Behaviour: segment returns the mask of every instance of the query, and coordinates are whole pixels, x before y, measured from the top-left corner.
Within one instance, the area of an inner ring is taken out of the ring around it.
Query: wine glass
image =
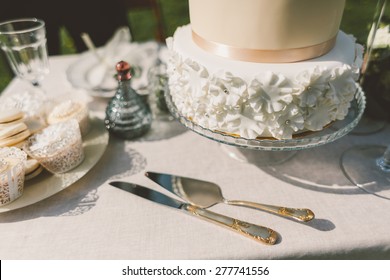
[[[341,156],[340,163],[341,168],[345,176],[355,185],[366,192],[377,196],[383,198],[390,200],[390,143],[387,147],[376,145],[367,145],[355,146],[345,151]]]
[[[48,53],[47,55],[45,22],[35,18],[24,18],[22,19],[11,20],[0,23],[0,46],[5,53],[8,61],[15,75],[24,80],[28,81],[37,88],[40,88],[43,77],[49,73]]]
[[[377,196],[383,198],[390,200],[390,142],[387,147],[376,145],[367,145],[355,146],[345,151],[340,158],[340,167],[346,177],[355,185],[366,192]],[[375,80],[382,72],[388,70],[387,63],[374,65],[377,69],[379,71],[371,77],[367,75],[363,77],[365,83],[370,79],[369,88],[381,92],[372,92],[373,94],[385,96],[386,94],[389,99],[389,92],[384,88],[378,88],[377,85],[382,82],[379,80]],[[376,24],[379,28],[380,19],[384,13],[387,2],[387,0],[378,0],[380,14],[379,19]],[[390,47],[388,42],[380,48],[385,52],[387,57],[386,60],[390,62]],[[371,57],[375,51],[373,42],[369,50],[368,48],[367,55]],[[376,62],[369,57],[370,64],[366,64],[367,69]],[[388,41],[390,37],[390,32],[387,31],[388,34],[384,34]],[[373,41],[376,39],[372,38],[371,40]],[[383,51],[382,53],[379,55],[383,56]],[[387,79],[387,84],[388,82],[389,76]]]
[[[359,83],[366,94],[367,102],[367,108],[359,124],[352,132],[352,134],[363,135],[375,133],[382,130],[385,126],[389,115],[385,106],[383,106],[385,101],[383,97],[385,91],[382,80],[385,74],[377,68],[382,68],[381,64],[385,64],[387,63],[386,59],[377,50],[378,41],[380,41],[382,36],[379,34],[380,25],[384,16],[387,0],[378,0],[376,6],[371,26],[370,31],[367,37],[366,50],[359,80]]]

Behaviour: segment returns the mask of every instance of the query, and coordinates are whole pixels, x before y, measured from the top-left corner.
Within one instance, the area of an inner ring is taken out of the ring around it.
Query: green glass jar
[[[141,136],[148,132],[150,129],[152,121],[152,115],[149,106],[135,90],[131,86],[131,79],[130,66],[126,61],[121,61],[116,64],[118,88],[114,97],[110,100],[106,109],[105,125],[107,130],[111,133],[123,139],[133,139]]]

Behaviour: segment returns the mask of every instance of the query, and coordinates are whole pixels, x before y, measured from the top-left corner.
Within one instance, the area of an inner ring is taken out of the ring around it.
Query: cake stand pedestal
[[[292,158],[297,152],[297,150],[275,150],[271,151],[267,150],[256,150],[240,147],[230,145],[220,144],[222,151],[226,154],[231,158],[240,162],[255,164],[257,166],[277,165],[285,162]]]
[[[291,139],[277,140],[279,139],[247,139],[242,137],[238,137],[211,130],[203,127],[197,124],[180,114],[172,100],[171,95],[166,91],[165,96],[166,102],[169,110],[174,117],[187,128],[205,137],[222,144],[223,150],[231,157],[239,161],[250,162],[262,165],[269,165],[281,163],[289,159],[294,155],[296,151],[326,144],[334,141],[346,135],[355,128],[362,116],[366,105],[366,100],[363,92],[359,85],[353,101],[346,117],[342,120],[337,121],[322,130],[317,132],[303,133]]]

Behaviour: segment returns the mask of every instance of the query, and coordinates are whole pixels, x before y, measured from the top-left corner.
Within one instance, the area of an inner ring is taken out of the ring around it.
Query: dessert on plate
[[[64,173],[78,166],[84,160],[84,152],[80,129],[77,120],[71,118],[70,120],[50,125],[40,132],[33,135],[27,139],[24,149],[31,158],[35,159],[46,169],[52,173]]]
[[[7,110],[2,110],[0,113],[0,147],[7,147],[14,146],[19,147],[23,145],[25,139],[31,135],[31,131],[25,122],[25,114],[18,109],[12,109],[8,108]]]
[[[81,102],[71,100],[67,100],[61,102],[54,107],[52,111],[48,115],[47,120],[48,124],[54,124],[72,119],[72,118],[76,119],[79,124],[80,130],[82,135],[84,136],[88,133],[90,129],[90,125],[89,112],[87,105]]]
[[[25,177],[25,164],[27,157],[26,153],[20,149],[15,147],[4,147],[0,149],[0,206],[2,206],[12,202],[18,198],[23,194]]]

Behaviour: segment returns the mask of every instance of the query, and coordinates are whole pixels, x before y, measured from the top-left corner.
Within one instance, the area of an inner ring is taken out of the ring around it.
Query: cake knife
[[[120,189],[154,202],[167,206],[175,208],[191,215],[224,227],[258,242],[273,246],[277,240],[277,233],[272,229],[258,225],[253,224],[206,210],[172,198],[159,192],[136,184],[119,181],[109,182],[109,184]]]

